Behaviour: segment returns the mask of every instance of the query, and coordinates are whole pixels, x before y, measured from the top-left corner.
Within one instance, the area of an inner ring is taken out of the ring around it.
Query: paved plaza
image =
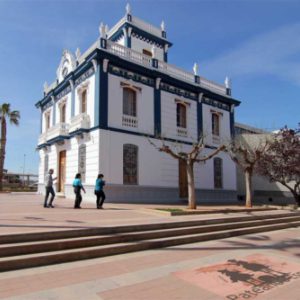
[[[0,299],[96,299],[100,300],[115,299],[133,300],[154,299],[261,299],[296,300],[300,299],[300,228],[293,228],[284,230],[255,234],[220,240],[175,246],[157,250],[151,250],[49,266],[0,273]],[[20,195],[0,194],[0,221],[1,235],[29,232],[35,232],[132,224],[143,224],[226,217],[251,214],[266,214],[266,212],[240,212],[232,214],[210,214],[174,217],[155,213],[141,205],[117,204],[106,203],[104,210],[96,210],[94,203],[83,203],[81,210],[73,210],[73,200],[57,198],[54,209],[42,207],[42,196],[34,195]]]

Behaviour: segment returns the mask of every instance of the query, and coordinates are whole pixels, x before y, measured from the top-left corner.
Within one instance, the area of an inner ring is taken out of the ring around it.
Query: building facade
[[[284,186],[278,182],[270,182],[267,178],[254,174],[252,178],[253,194],[253,200],[255,204],[295,204],[294,198],[291,192]],[[235,135],[240,135],[243,140],[251,144],[260,139],[261,138],[264,142],[271,133],[267,131],[254,127],[244,124],[239,123],[235,123]],[[237,168],[237,185],[238,199],[242,201],[246,200],[246,192],[245,177],[244,173],[238,165]]]
[[[40,159],[39,170],[39,191],[44,193],[44,177],[49,168],[53,168],[58,177],[56,190],[69,197],[73,197],[72,182],[76,172],[82,173],[83,183],[87,190],[86,199],[94,199],[93,193],[96,176],[99,172],[105,175],[107,196],[110,201],[153,202],[176,202],[187,195],[187,187],[185,169],[178,161],[163,153],[157,151],[149,142],[149,138],[159,146],[162,138],[168,143],[185,151],[203,134],[207,144],[204,152],[208,153],[230,138],[234,131],[234,108],[241,103],[232,97],[228,79],[224,86],[198,76],[198,68],[195,63],[192,74],[168,63],[168,53],[172,45],[167,38],[164,23],[158,28],[135,17],[127,5],[125,16],[109,31],[103,24],[99,27],[100,37],[83,55],[78,49],[74,55],[68,50],[64,51],[56,74],[57,80],[49,86],[44,84],[44,97],[36,105],[41,114],[41,132],[38,143]],[[236,186],[235,165],[225,153],[220,153],[217,157],[195,167],[195,183],[200,201],[236,201]]]

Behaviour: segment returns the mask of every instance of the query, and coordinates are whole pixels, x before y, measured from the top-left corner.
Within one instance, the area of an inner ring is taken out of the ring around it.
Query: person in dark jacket
[[[86,192],[82,184],[81,179],[81,174],[79,173],[77,173],[73,182],[74,192],[76,196],[75,198],[75,202],[74,207],[75,209],[80,208],[81,208],[80,205],[82,200],[81,191],[82,189],[84,192],[84,193]]]
[[[103,209],[103,204],[106,197],[104,192],[103,190],[104,184],[105,186],[105,181],[103,180],[104,176],[103,174],[99,174],[96,180],[95,186],[95,190],[96,200],[97,209]]]

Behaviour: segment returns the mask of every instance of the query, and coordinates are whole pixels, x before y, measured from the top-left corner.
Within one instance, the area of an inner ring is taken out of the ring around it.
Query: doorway
[[[64,188],[66,176],[66,150],[59,152],[59,166],[58,183],[58,192],[64,192]]]
[[[186,164],[185,160],[179,159],[179,197],[182,198],[187,198],[188,196],[188,182],[187,177]]]

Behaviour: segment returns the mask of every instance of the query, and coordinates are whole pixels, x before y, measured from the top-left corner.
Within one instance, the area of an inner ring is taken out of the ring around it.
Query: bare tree
[[[161,138],[161,145],[157,146],[154,142],[149,139],[149,141],[158,151],[163,152],[178,160],[183,160],[185,163],[187,175],[188,185],[188,208],[192,209],[196,209],[197,205],[196,200],[195,188],[194,177],[194,163],[204,162],[212,158],[221,151],[225,149],[225,146],[223,145],[214,150],[213,152],[207,155],[200,157],[200,153],[204,150],[205,146],[203,136],[198,141],[198,142],[193,144],[191,150],[188,152],[177,151],[176,147],[172,147],[166,144],[165,140]]]
[[[252,207],[253,194],[252,189],[252,177],[256,167],[261,157],[268,149],[269,144],[268,140],[265,135],[249,134],[241,134],[232,139],[230,143],[226,147],[227,150],[232,160],[241,168],[244,173],[245,177],[246,191],[246,207]]]
[[[261,175],[267,177],[272,182],[279,182],[290,190],[298,206],[300,206],[300,134],[300,123],[298,128],[294,130],[289,129],[286,127],[280,130],[278,133],[274,134],[268,151],[262,155],[257,170]]]

